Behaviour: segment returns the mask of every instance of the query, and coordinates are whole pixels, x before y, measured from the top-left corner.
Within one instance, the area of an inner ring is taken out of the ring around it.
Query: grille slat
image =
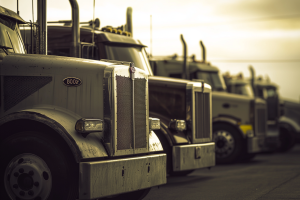
[[[266,110],[264,109],[257,109],[257,135],[261,135],[265,134],[266,130]]]
[[[210,138],[210,104],[209,93],[207,93],[195,92],[195,137],[197,139]]]

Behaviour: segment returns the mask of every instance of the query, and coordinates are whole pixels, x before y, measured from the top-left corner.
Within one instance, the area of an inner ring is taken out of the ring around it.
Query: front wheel
[[[78,165],[69,153],[69,149],[56,138],[50,137],[49,134],[38,132],[33,132],[20,132],[8,137],[1,143],[0,150],[1,161],[0,164],[0,192],[1,190],[0,199],[4,200],[14,199],[19,200],[31,199],[38,200],[54,199],[61,200],[75,200],[78,195]]]
[[[228,164],[237,161],[242,154],[243,139],[236,129],[235,131],[235,128],[231,126],[226,124],[218,124],[213,127],[213,136],[215,144],[216,158],[216,163],[219,164]]]

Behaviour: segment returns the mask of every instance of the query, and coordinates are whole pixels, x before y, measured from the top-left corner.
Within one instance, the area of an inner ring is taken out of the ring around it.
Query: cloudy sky
[[[107,25],[118,26],[125,24],[125,13],[128,6],[133,7],[133,34],[135,38],[140,40],[148,47],[147,51],[155,56],[160,56],[176,54],[182,55],[182,46],[179,38],[182,33],[188,45],[188,55],[195,54],[197,59],[201,59],[200,40],[204,42],[207,52],[207,60],[224,72],[228,71],[233,74],[243,72],[245,76],[249,76],[248,66],[252,65],[256,70],[257,75],[267,75],[280,86],[280,96],[298,101],[300,100],[300,27],[300,0],[294,0],[242,0],[183,0],[125,0],[96,0],[95,17],[100,19],[102,27]],[[48,21],[71,19],[71,8],[68,0],[48,0]],[[90,21],[93,16],[93,0],[78,0],[80,11],[80,21]],[[20,0],[19,8],[21,17],[27,21],[32,20],[32,0]],[[0,0],[0,5],[16,11],[17,5],[17,0]],[[150,42],[150,15],[152,15],[152,46]],[[36,0],[34,0],[34,18],[36,21]]]

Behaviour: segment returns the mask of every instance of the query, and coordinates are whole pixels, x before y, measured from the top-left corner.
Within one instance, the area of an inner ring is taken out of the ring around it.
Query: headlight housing
[[[104,127],[104,123],[103,120],[99,119],[88,119],[82,118],[78,120],[75,125],[75,130],[79,133],[81,133],[85,138],[89,133],[94,132],[99,132],[103,131]]]
[[[183,131],[186,130],[186,124],[185,120],[182,120],[172,119],[170,123],[169,124],[169,128],[175,130],[179,131]]]
[[[153,118],[149,117],[149,126],[151,130],[159,130],[160,128],[160,119],[156,118]]]

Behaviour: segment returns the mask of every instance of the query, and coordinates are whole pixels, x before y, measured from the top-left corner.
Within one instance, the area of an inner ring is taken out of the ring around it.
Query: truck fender
[[[16,131],[30,130],[32,131],[37,130],[37,127],[42,127],[51,130],[50,133],[57,134],[61,136],[61,137],[69,147],[77,163],[78,163],[84,159],[104,157],[109,157],[101,141],[102,133],[97,132],[91,133],[85,138],[80,134],[76,132],[75,128],[75,124],[77,120],[74,116],[67,112],[60,110],[44,108],[37,108],[33,109],[29,109],[16,112],[6,115],[4,118],[0,119],[0,133],[16,133],[10,131],[10,127],[20,127],[20,122],[23,128]],[[2,140],[2,134],[0,134]]]
[[[292,119],[288,117],[284,116],[280,117],[279,121],[279,125],[280,127],[289,128],[288,131],[291,127],[293,131],[300,133],[300,128],[299,124]]]
[[[247,137],[245,135],[239,126],[240,124],[240,120],[237,118],[229,116],[223,115],[221,116],[213,117],[212,124],[213,122],[213,128],[216,124],[223,123],[224,123],[229,125],[235,128],[242,136],[243,138]]]

